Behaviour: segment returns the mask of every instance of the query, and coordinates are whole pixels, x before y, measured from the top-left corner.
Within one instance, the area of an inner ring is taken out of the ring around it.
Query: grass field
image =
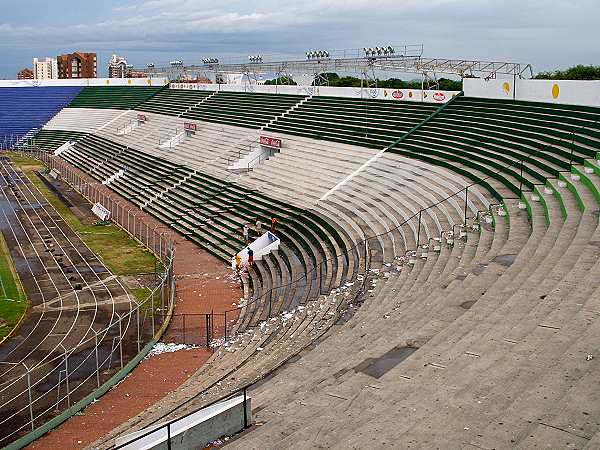
[[[155,271],[156,258],[140,244],[134,240],[124,231],[112,224],[107,226],[89,225],[82,224],[75,214],[35,175],[34,171],[45,168],[40,162],[14,154],[9,155],[15,165],[19,167],[55,208],[66,222],[77,232],[90,249],[100,256],[104,264],[114,273],[118,275],[132,275],[146,273],[151,273]]]
[[[0,342],[8,335],[19,322],[21,318],[27,310],[28,304],[27,300],[22,288],[17,274],[14,269],[8,248],[1,233],[0,234]]]

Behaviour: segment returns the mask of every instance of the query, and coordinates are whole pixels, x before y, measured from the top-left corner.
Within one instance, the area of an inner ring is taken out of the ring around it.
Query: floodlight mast
[[[234,63],[222,63],[216,58],[203,58],[203,67],[185,66],[147,67],[135,70],[151,76],[166,76],[171,80],[202,70],[223,74],[232,73],[254,74],[267,73],[305,74],[310,73],[315,75],[315,83],[328,83],[327,77],[320,75],[327,72],[350,73],[360,74],[366,86],[375,86],[375,72],[413,73],[420,74],[429,85],[436,85],[438,74],[454,75],[461,78],[468,77],[495,78],[505,77],[518,78],[533,78],[532,65],[509,62],[431,58],[423,58],[423,44],[418,45],[380,45],[347,50],[328,50],[322,49],[305,51],[304,59],[277,60],[265,57],[261,54],[249,55],[246,62]]]

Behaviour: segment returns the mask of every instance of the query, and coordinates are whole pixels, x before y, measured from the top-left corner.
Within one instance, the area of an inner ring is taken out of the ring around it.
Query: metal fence
[[[133,205],[127,202],[112,192],[101,183],[90,180],[86,175],[82,175],[69,164],[44,152],[29,152],[23,154],[32,156],[46,164],[50,170],[54,169],[60,173],[61,178],[69,184],[91,203],[99,203],[110,211],[112,220],[138,241],[155,254],[161,261],[167,253],[169,248],[175,248],[171,233],[165,232],[166,226],[150,225],[148,221],[143,219],[147,216]]]
[[[313,301],[339,287],[328,275],[328,266],[347,264],[352,258],[359,267],[353,280],[360,279],[363,288],[367,282],[371,266],[383,263],[383,258],[380,252],[373,251],[381,238],[394,233],[414,233],[416,240],[415,247],[394,255],[403,257],[408,263],[414,263],[418,257],[429,249],[436,252],[434,238],[440,243],[445,236],[430,236],[423,223],[423,216],[431,209],[451,201],[463,208],[462,224],[456,224],[444,233],[446,238],[453,238],[457,226],[464,226],[470,218],[478,220],[483,211],[469,218],[467,210],[479,197],[473,191],[480,181],[468,185],[436,203],[415,212],[403,222],[383,233],[365,237],[341,254],[333,255],[326,259],[318,260],[298,277],[283,285],[275,286],[259,294],[250,292],[244,304],[224,311],[200,314],[178,313],[172,318],[167,339],[169,341],[209,347],[214,340],[227,339],[237,332],[278,315],[287,310],[285,300],[300,290],[305,302]],[[50,169],[55,169],[72,185],[91,201],[98,201],[109,210],[113,216],[124,228],[157,254],[163,254],[163,240],[167,239],[162,233],[156,234],[145,222],[137,220],[140,213],[139,209],[126,209],[125,204],[112,194],[101,183],[93,182],[73,169],[71,165],[47,153],[35,152],[36,157],[45,162]],[[203,301],[208,300],[207,293],[203,291]]]
[[[250,316],[254,316],[256,323],[278,315],[284,307],[281,301],[300,289],[306,302],[319,299],[323,295],[329,294],[331,289],[337,287],[336,282],[328,278],[328,266],[347,263],[351,258],[358,266],[357,274],[353,281],[360,279],[360,286],[354,293],[354,299],[365,293],[373,264],[380,265],[383,256],[372,250],[379,246],[379,239],[392,233],[414,233],[416,248],[401,253],[409,264],[418,257],[417,250],[435,249],[429,232],[425,233],[425,226],[422,222],[423,214],[430,209],[450,200],[466,207],[472,203],[469,199],[473,193],[471,187],[479,183],[473,183],[434,204],[418,210],[396,227],[378,235],[366,236],[342,254],[332,256],[327,259],[318,260],[300,276],[284,285],[276,286],[260,295],[252,294],[243,305],[220,313],[192,314],[177,314],[172,316],[169,326],[169,340],[202,346],[210,346],[213,341],[222,338],[226,340],[245,326],[251,326]],[[167,236],[138,219],[139,211],[130,208],[106,191],[100,183],[90,182],[88,178],[81,175],[68,164],[48,154],[42,153],[35,155],[47,164],[49,168],[59,171],[61,176],[91,201],[98,201],[111,211],[113,218],[134,237],[160,255],[167,253],[172,242]],[[105,358],[99,357],[96,373],[101,373],[110,360],[120,364],[119,343],[125,341],[120,333],[120,339],[115,340],[115,346],[109,348],[110,352],[105,352]],[[66,387],[66,376],[64,384],[61,380],[62,392],[52,391],[57,394],[57,402],[68,403],[67,391],[73,392],[72,387]],[[164,319],[164,308],[161,301],[161,307],[150,307],[152,323],[156,322],[159,316]],[[444,231],[446,238],[455,236],[453,230]],[[61,358],[63,371],[67,365],[67,358]],[[469,217],[464,213],[464,223],[454,226],[465,226]],[[423,233],[427,235],[427,242],[421,237]],[[171,276],[171,291],[175,290]],[[95,345],[91,348],[100,349],[101,345]],[[479,213],[473,219],[482,219]],[[64,372],[67,376],[72,370]],[[445,235],[440,235],[440,242]]]
[[[0,139],[0,151],[4,151],[9,150],[14,148],[28,143],[28,135],[10,134],[8,135],[4,135],[2,139]]]
[[[59,346],[42,364],[32,365],[26,360],[19,362],[0,362],[0,372],[4,381],[0,388],[0,445],[4,445],[35,429],[88,395],[125,367],[128,362],[138,355],[145,345],[151,342],[164,331],[173,309],[176,290],[173,263],[175,251],[174,241],[157,227],[152,227],[129,205],[104,192],[101,184],[88,182],[74,170],[60,161],[44,153],[27,153],[27,155],[36,157],[61,173],[63,178],[91,202],[99,201],[111,211],[112,220],[156,255],[160,262],[157,280],[150,293],[142,302],[134,302],[134,307],[122,312],[114,312],[107,325],[99,329],[92,325],[74,347]]]
[[[454,236],[463,237],[464,233],[456,233],[456,227],[464,227],[469,219],[480,220],[482,214],[486,214],[490,211],[480,211],[474,216],[468,217],[467,210],[479,197],[473,193],[473,188],[490,177],[468,185],[434,204],[420,209],[394,228],[378,235],[366,236],[342,254],[333,255],[326,259],[318,260],[298,277],[283,285],[279,285],[260,293],[249,293],[245,304],[217,313],[191,314],[179,313],[173,317],[169,330],[171,335],[165,339],[175,342],[208,347],[213,340],[227,339],[237,332],[260,321],[269,319],[285,311],[285,305],[283,301],[296,291],[301,290],[305,302],[316,300],[321,296],[329,294],[332,289],[339,287],[328,276],[328,266],[345,264],[352,258],[359,267],[355,278],[360,279],[363,288],[367,282],[371,266],[383,263],[381,252],[374,252],[373,247],[381,238],[394,233],[415,233],[416,242],[413,249],[408,249],[399,255],[409,263],[413,263],[429,249],[434,252],[444,238],[453,240]],[[98,201],[109,210],[115,219],[129,232],[157,254],[163,254],[164,240],[169,239],[162,233],[157,234],[144,222],[137,219],[140,214],[139,209],[129,208],[106,188],[101,190],[101,183],[93,182],[73,169],[71,165],[46,153],[36,151],[35,155],[50,167],[59,171],[64,178],[91,201]],[[428,211],[450,201],[460,205],[464,209],[461,222],[437,237],[431,236],[426,230],[422,218]],[[205,292],[202,300],[208,300]],[[238,323],[238,317],[243,318]]]

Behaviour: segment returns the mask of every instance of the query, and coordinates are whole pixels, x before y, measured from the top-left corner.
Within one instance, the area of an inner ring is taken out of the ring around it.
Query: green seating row
[[[226,92],[220,91],[202,103],[185,112],[182,116],[193,120],[202,120],[251,128],[260,128],[298,103],[305,97],[294,95],[281,95],[256,93]]]
[[[35,135],[31,141],[31,144],[36,146],[45,151],[52,152],[68,141],[76,141],[86,136],[86,133],[73,131],[51,130],[42,129]]]
[[[580,164],[595,154],[595,150],[600,146],[600,109],[596,108],[494,100],[459,97],[425,124],[416,130],[399,144],[391,147],[388,151],[420,159],[461,172],[475,181],[494,181],[496,188],[490,191],[497,197],[507,195],[499,191],[498,185],[506,188],[511,195],[520,196],[521,189],[530,190],[536,185],[545,185],[548,179],[558,177],[561,172],[570,171],[571,163]]]
[[[68,106],[72,108],[97,108],[120,109],[133,109],[164,89],[164,87],[121,86],[87,86],[73,100]]]
[[[381,148],[389,145],[407,132],[434,112],[439,106],[428,104],[365,99],[353,99],[333,97],[312,97],[294,110],[267,127],[270,130],[308,137],[374,148]]]
[[[138,107],[137,110],[160,114],[178,116],[191,107],[195,105],[207,97],[211,95],[212,91],[179,90],[177,89],[164,89]]]

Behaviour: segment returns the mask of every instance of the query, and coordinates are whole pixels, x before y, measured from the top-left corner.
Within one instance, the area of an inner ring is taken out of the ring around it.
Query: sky
[[[301,1],[251,0],[17,0],[0,0],[0,78],[15,78],[19,69],[31,66],[33,57],[43,58],[73,51],[97,52],[100,76],[106,76],[106,64],[112,53],[125,56],[130,64],[140,67],[150,63],[159,64],[174,60],[197,64],[204,57],[216,57],[224,61],[259,53],[268,57],[294,56],[302,58],[305,51],[313,49],[340,50],[382,45],[424,44],[424,56],[435,58],[460,58],[531,63],[536,71],[564,68],[576,64],[600,64],[600,48],[597,29],[600,16],[600,0],[305,0]]]

